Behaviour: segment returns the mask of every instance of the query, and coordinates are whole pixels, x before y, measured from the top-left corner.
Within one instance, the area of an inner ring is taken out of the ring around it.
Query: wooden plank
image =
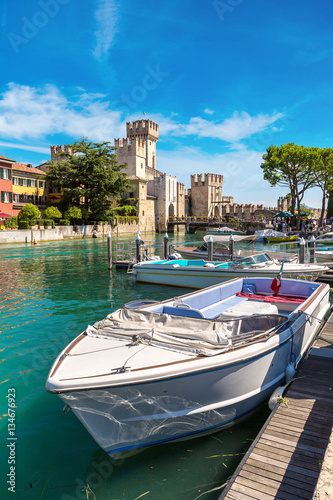
[[[241,500],[245,499],[266,500],[274,500],[275,497],[271,495],[267,495],[267,494],[256,491],[235,482],[233,486],[233,488],[232,493],[239,494],[243,494],[243,497],[235,496],[230,496],[230,490],[225,498],[230,499]]]
[[[298,453],[299,453],[305,457],[314,458],[320,460],[322,459],[324,454],[322,450],[316,450],[314,451],[297,444],[298,443],[291,443],[286,440],[280,441],[282,440],[276,441],[271,439],[266,435],[262,436],[260,442],[275,449],[280,449],[282,445],[282,448],[293,453],[294,453],[297,448]]]
[[[313,492],[316,484],[316,479],[287,470],[283,471],[267,464],[261,463],[249,458],[243,468],[245,470],[256,473],[261,476],[262,475],[274,479],[285,482],[287,484],[299,485],[301,481],[303,485],[302,487],[308,490]]]
[[[257,445],[254,451],[258,454],[266,457],[275,459],[284,462],[288,464],[296,465],[302,468],[307,470],[311,470],[319,473],[320,470],[319,461],[316,459],[308,457],[305,460],[302,455],[300,455],[296,449],[293,453],[283,449],[279,450],[270,448],[270,446],[263,445],[260,441]]]
[[[269,493],[275,493],[284,491],[284,492],[295,495],[295,496],[299,496],[305,500],[311,500],[313,495],[313,491],[309,491],[306,489],[302,488],[302,483],[299,482],[295,484],[287,484],[278,480],[270,478],[267,476],[262,476],[258,477],[258,475],[243,468],[239,476],[247,480],[252,481],[253,485],[252,488],[257,483],[259,483],[259,488],[262,484],[266,486]],[[263,490],[260,488],[261,492]]]
[[[280,423],[280,427],[284,425],[287,429],[289,425],[289,427],[298,431],[303,431],[308,430],[310,435],[317,435],[321,436],[330,434],[330,426],[325,424],[324,422],[315,426],[315,430],[312,431],[306,421],[302,421],[295,418],[295,419],[288,415],[279,414],[275,416],[274,421]]]
[[[319,448],[315,446],[309,445],[304,444],[296,440],[294,441],[289,438],[290,439],[285,439],[279,435],[276,436],[272,435],[270,428],[269,428],[262,434],[261,439],[264,439],[278,443],[285,446],[290,446],[290,443],[292,443],[295,449],[297,443],[297,448],[300,449],[308,451],[318,455],[322,455],[324,450],[323,448]]]
[[[317,479],[318,477],[318,473],[310,469],[306,470],[304,468],[297,465],[292,464],[288,464],[282,461],[272,458],[266,456],[262,456],[254,452],[251,454],[252,458],[270,465],[278,467],[285,470],[289,467],[291,471],[299,473],[304,475],[305,474]]]
[[[284,422],[281,423],[275,420],[273,425],[269,428],[286,436],[293,437],[298,440],[302,439],[302,440],[309,440],[311,441],[318,440],[318,446],[323,446],[326,450],[328,439],[323,437],[321,433],[313,431],[310,429],[306,429],[306,432],[303,428],[301,430],[293,428],[294,429],[288,428]]]
[[[273,498],[284,500],[294,500],[300,498],[303,500],[308,497],[302,496],[302,492],[295,494],[295,492],[290,493],[285,491],[278,487],[280,483],[274,482],[276,484],[270,484],[258,483],[252,480],[250,480],[239,475],[236,482],[246,487],[251,491],[253,490],[273,496]]]

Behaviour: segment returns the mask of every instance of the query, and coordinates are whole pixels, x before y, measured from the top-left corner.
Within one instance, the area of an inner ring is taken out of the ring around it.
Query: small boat
[[[280,235],[273,236],[269,236],[266,238],[269,243],[274,243],[291,242],[295,241],[299,239],[299,234],[293,235],[289,235],[285,233],[281,233]]]
[[[332,245],[333,243],[333,232],[328,232],[316,237],[315,242],[316,244],[321,243],[325,244],[326,245]]]
[[[208,228],[206,232],[207,232],[208,235],[228,235],[230,236],[231,234],[236,235],[241,235],[246,236],[246,233],[242,231],[238,230],[225,226],[221,227],[215,228]]]
[[[325,262],[327,263],[333,260],[333,249],[331,248],[323,248],[317,247],[319,248],[315,250],[315,257],[317,262]]]
[[[241,278],[161,302],[129,305],[110,314],[104,319],[90,326],[70,343],[55,360],[46,382],[46,391],[58,395],[65,404],[64,412],[71,409],[99,445],[109,454],[116,458],[151,445],[189,438],[227,426],[244,417],[268,400],[276,388],[282,385],[293,376],[300,361],[310,347],[329,307],[329,285],[282,278],[278,295],[271,294],[272,280],[263,278]]]
[[[279,273],[281,263],[276,260],[271,258],[267,253],[261,253],[237,258],[232,261],[222,262],[199,260],[175,259],[177,260],[163,260],[156,262],[148,262],[146,261],[138,263],[133,266],[133,273],[136,281],[150,283],[174,286],[194,288],[202,288],[216,284],[237,277],[268,277],[272,279]],[[294,262],[284,262],[283,275],[286,278],[291,278],[313,280],[326,272],[330,268],[317,264],[301,264]]]
[[[262,230],[258,230],[254,233],[257,237],[256,241],[265,242],[270,241],[279,242],[286,241],[285,238],[289,238],[287,234],[287,233],[270,229],[266,229]],[[297,239],[299,235],[291,235],[296,239]]]

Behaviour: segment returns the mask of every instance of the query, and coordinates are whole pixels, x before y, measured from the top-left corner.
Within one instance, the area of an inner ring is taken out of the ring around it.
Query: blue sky
[[[148,118],[159,124],[160,139],[157,144],[157,169],[177,177],[189,189],[191,174],[211,172],[224,175],[224,195],[234,197],[236,203],[262,203],[266,206],[276,206],[277,197],[287,194],[287,188],[271,188],[263,178],[260,166],[264,152],[270,144],[279,145],[291,142],[305,146],[332,147],[333,127],[332,115],[333,33],[331,25],[333,5],[329,0],[184,0],[147,0],[140,2],[129,0],[2,0],[0,7],[1,37],[0,64],[0,153],[17,161],[37,165],[50,158],[49,145],[70,143],[82,137],[109,141],[126,135],[126,121]],[[311,189],[303,200],[310,206],[321,207],[321,190]]]

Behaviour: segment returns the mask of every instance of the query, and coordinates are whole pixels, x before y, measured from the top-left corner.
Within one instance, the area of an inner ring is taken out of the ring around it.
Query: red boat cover
[[[261,300],[265,302],[278,303],[287,303],[285,302],[299,304],[303,303],[306,299],[304,298],[294,296],[278,295],[265,295],[248,293],[238,292],[237,291],[236,296],[242,297],[255,300]]]

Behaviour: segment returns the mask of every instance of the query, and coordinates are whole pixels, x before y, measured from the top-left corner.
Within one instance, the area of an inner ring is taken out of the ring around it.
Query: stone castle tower
[[[66,158],[64,157],[59,156],[55,156],[61,153],[72,154],[72,149],[70,145],[58,145],[56,146],[50,146],[51,154],[51,161],[55,160],[57,161],[66,160]]]
[[[126,163],[128,167],[127,174],[141,178],[146,178],[146,170],[152,169],[156,171],[156,143],[158,139],[158,125],[150,120],[137,120],[132,123],[127,121],[127,135],[126,139],[115,139],[114,144],[119,163]]]
[[[203,174],[191,175],[191,188],[190,192],[191,200],[191,211],[192,215],[197,216],[207,215],[208,216],[222,216],[222,199],[223,179],[223,175],[206,173],[203,180]]]

